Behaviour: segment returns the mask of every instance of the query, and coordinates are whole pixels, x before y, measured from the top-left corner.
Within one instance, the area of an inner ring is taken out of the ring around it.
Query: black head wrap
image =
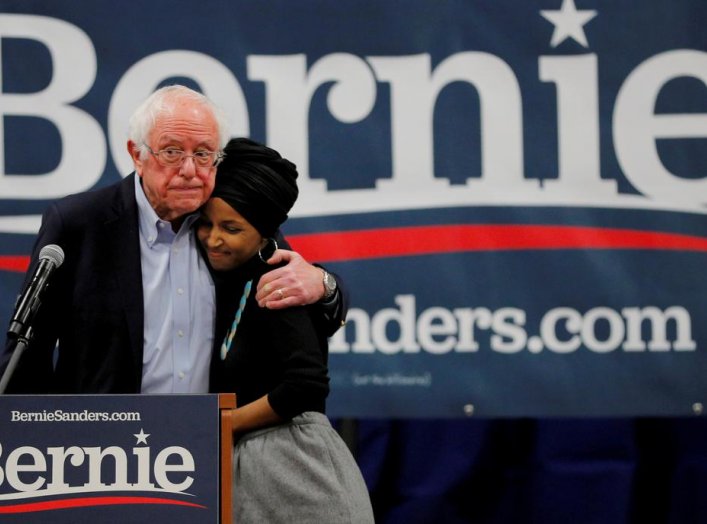
[[[298,175],[295,164],[281,157],[278,152],[266,146],[246,138],[237,138],[229,141],[224,150],[225,158],[218,167],[212,197],[221,198],[237,211],[264,237],[272,237],[278,228],[287,218],[289,211],[296,201],[298,194],[296,179]]]

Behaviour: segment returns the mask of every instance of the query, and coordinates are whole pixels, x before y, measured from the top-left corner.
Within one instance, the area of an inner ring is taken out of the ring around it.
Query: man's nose
[[[197,169],[196,162],[193,156],[185,156],[180,167],[180,175],[186,178],[192,178],[196,175]]]

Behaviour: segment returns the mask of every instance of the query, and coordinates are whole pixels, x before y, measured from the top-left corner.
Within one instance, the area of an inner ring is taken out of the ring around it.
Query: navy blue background
[[[371,492],[379,522],[705,522],[707,511],[702,495],[707,484],[707,431],[704,418],[692,414],[692,403],[705,400],[705,312],[704,253],[656,251],[544,251],[455,253],[327,263],[327,267],[342,274],[352,292],[352,306],[370,311],[391,306],[395,295],[415,294],[419,307],[521,307],[529,312],[529,326],[547,309],[568,303],[582,312],[596,306],[680,305],[691,311],[697,351],[687,354],[594,355],[583,350],[571,355],[491,354],[483,343],[478,354],[403,357],[332,354],[330,415],[357,418],[355,450]],[[91,90],[75,105],[89,112],[106,130],[108,104],[117,82],[134,62],[159,51],[184,48],[208,54],[223,63],[238,78],[247,100],[252,138],[266,139],[264,84],[247,80],[246,56],[305,53],[310,65],[323,56],[342,51],[361,57],[430,54],[433,67],[456,52],[484,51],[500,57],[513,69],[523,95],[524,176],[535,180],[558,177],[555,86],[538,80],[538,56],[595,53],[599,59],[601,178],[615,180],[622,194],[639,194],[622,173],[614,151],[612,117],[616,96],[627,75],[648,58],[675,49],[707,50],[707,4],[697,0],[575,0],[578,9],[595,9],[599,15],[584,26],[589,49],[570,39],[551,49],[552,24],[539,17],[540,9],[560,9],[560,0],[432,1],[246,2],[151,2],[125,6],[99,0],[79,7],[73,2],[3,1],[1,12],[39,14],[72,22],[88,34],[98,55],[98,72]],[[436,224],[547,224],[616,227],[707,236],[703,213],[566,207],[495,207],[490,205],[292,218],[285,227],[287,235]],[[374,111],[360,123],[342,124],[330,115],[325,105],[326,85],[316,91],[310,112],[310,176],[326,179],[330,191],[372,187],[391,173],[390,107],[386,84],[380,83]],[[444,88],[435,111],[435,175],[458,185],[481,173],[479,102],[473,87],[459,83]],[[58,133],[46,120],[8,116],[4,120],[5,172],[35,174],[52,170],[62,156]],[[2,39],[2,93],[30,93],[45,87],[52,75],[49,52],[36,41]],[[702,178],[707,161],[704,139],[658,141],[661,160],[672,173],[687,178]],[[431,389],[352,388],[347,381],[353,372],[386,372],[392,368],[432,373]],[[657,102],[656,112],[707,112],[705,86],[695,79],[678,79],[665,86]],[[8,319],[22,277],[18,273],[0,272],[0,319]],[[0,215],[39,214],[48,201],[7,199],[0,196]],[[5,233],[0,234],[0,256],[29,254],[33,236]],[[121,177],[110,157],[97,187],[115,182]],[[464,405],[474,404],[474,419],[465,420]]]

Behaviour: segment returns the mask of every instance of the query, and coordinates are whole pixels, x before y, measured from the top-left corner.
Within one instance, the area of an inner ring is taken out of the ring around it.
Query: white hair
[[[214,103],[203,94],[182,85],[169,85],[154,91],[133,113],[129,121],[129,138],[136,146],[144,157],[147,152],[145,146],[149,135],[158,119],[162,116],[171,112],[177,100],[190,100],[201,104],[211,112],[216,120],[220,149],[223,149],[228,141],[228,124],[224,114]]]

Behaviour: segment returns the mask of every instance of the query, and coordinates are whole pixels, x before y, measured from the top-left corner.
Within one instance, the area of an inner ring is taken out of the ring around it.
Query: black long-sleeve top
[[[211,388],[213,392],[235,392],[239,408],[267,394],[271,406],[281,418],[289,419],[305,411],[325,412],[325,401],[329,391],[327,363],[328,358],[327,327],[323,325],[324,319],[317,306],[293,307],[281,310],[271,310],[259,307],[254,297],[259,277],[272,267],[262,264],[257,255],[242,267],[230,272],[213,274],[216,284],[216,320],[214,356],[211,365]],[[228,354],[223,361],[220,356],[220,346],[234,319],[246,282],[252,278],[252,290],[245,306]]]

